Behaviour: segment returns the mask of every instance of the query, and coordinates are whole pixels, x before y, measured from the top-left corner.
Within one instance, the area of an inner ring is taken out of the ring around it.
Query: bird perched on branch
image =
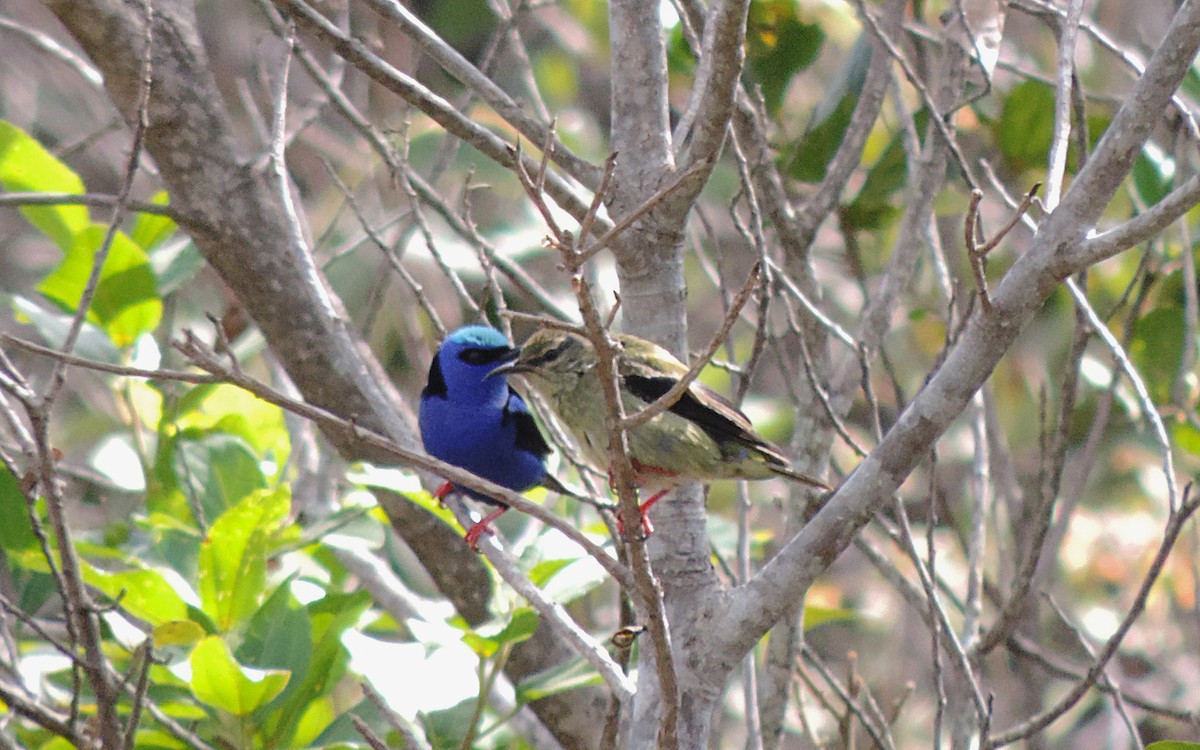
[[[457,329],[446,337],[431,362],[427,383],[420,396],[419,425],[425,448],[430,455],[517,492],[523,492],[539,485],[564,494],[573,494],[546,471],[544,461],[550,450],[525,403],[502,376],[490,376],[497,366],[515,359],[518,352],[499,331],[487,326],[473,325]],[[499,506],[466,532],[465,540],[475,550],[481,535],[492,533],[491,523],[507,510],[506,506],[479,492],[447,482],[433,494],[440,499],[455,490],[492,506]]]
[[[764,479],[780,476],[824,490],[830,489],[822,481],[793,469],[778,448],[757,434],[748,418],[722,396],[694,380],[666,410],[628,431],[629,454],[639,487],[657,491],[639,507],[643,529],[648,535],[653,529],[646,514],[650,507],[674,486],[693,481],[706,482],[721,479]],[[518,357],[492,370],[493,374],[520,374],[545,397],[562,422],[568,427],[591,463],[601,467],[610,465],[609,436],[605,427],[607,407],[600,380],[595,372],[598,359],[592,343],[582,336],[566,331],[546,328],[532,335],[522,346]],[[688,373],[688,368],[668,351],[654,343],[632,335],[617,335],[618,349],[615,371],[627,418],[669,392]]]

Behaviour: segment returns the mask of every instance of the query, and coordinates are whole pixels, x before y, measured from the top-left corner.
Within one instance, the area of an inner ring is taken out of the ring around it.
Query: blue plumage
[[[431,455],[512,490],[522,492],[540,484],[546,484],[556,489],[561,486],[547,474],[543,461],[550,451],[525,403],[503,376],[487,377],[493,369],[516,358],[518,353],[500,332],[487,326],[473,325],[456,329],[442,343],[431,364],[427,383],[420,397],[419,424],[426,451]],[[502,507],[468,530],[466,538],[473,548],[482,534],[491,532],[488,524],[507,509]],[[436,493],[440,498],[450,491],[458,491],[492,505],[500,504],[478,492],[448,484]]]

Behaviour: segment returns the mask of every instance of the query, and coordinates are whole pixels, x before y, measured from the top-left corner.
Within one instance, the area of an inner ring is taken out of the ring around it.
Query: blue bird
[[[419,424],[426,451],[433,456],[517,492],[523,492],[539,485],[564,494],[572,494],[545,470],[544,459],[551,452],[524,401],[502,376],[488,376],[495,368],[516,358],[520,351],[511,346],[501,332],[488,326],[472,325],[457,329],[446,337],[431,362],[427,383],[420,396]],[[478,492],[447,482],[433,494],[440,499],[454,490],[490,505],[499,506],[467,531],[464,539],[475,550],[481,535],[493,533],[490,524],[508,508]]]

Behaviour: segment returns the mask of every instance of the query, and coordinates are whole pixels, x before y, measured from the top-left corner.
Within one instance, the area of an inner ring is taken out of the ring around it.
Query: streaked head
[[[590,343],[582,337],[572,333],[556,329],[544,328],[531,336],[524,342],[516,359],[493,370],[493,374],[525,373],[550,383],[560,382],[565,378],[574,379],[591,369],[595,363],[594,350]]]

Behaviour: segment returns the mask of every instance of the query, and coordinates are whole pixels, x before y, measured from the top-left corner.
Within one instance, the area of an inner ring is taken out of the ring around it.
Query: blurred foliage
[[[230,386],[149,381],[73,370],[53,427],[53,442],[68,467],[72,525],[86,580],[104,604],[105,653],[121,674],[137,675],[146,638],[153,646],[147,693],[164,714],[223,748],[361,747],[350,718],[357,715],[391,744],[401,738],[360,688],[367,679],[432,747],[520,747],[520,741],[487,693],[511,652],[537,625],[537,615],[500,587],[488,623],[470,629],[440,601],[411,557],[396,549],[369,489],[392,488],[452,525],[454,521],[408,472],[361,465],[339,475],[333,515],[314,518],[292,496],[294,431],[280,410]],[[0,297],[9,313],[4,329],[55,347],[62,342],[102,246],[107,253],[75,354],[109,364],[179,365],[167,342],[185,327],[212,334],[205,316],[239,312],[186,235],[165,216],[138,212],[110,237],[106,212],[77,205],[26,206],[0,215]],[[320,262],[352,318],[413,404],[424,378],[437,327],[389,269],[326,171],[329,163],[420,286],[446,328],[471,317],[467,306],[490,293],[476,248],[427,207],[418,224],[391,174],[337,115],[322,109],[289,144],[289,165]],[[1100,642],[1122,615],[1159,539],[1164,515],[1161,458],[1136,393],[1104,347],[1091,341],[1079,364],[1077,409],[1065,416],[1068,454],[1090,453],[1090,471],[1061,491],[1060,547],[1050,556],[1047,589],[1081,619],[1079,634]],[[778,166],[795,196],[814,189],[846,135],[871,50],[850,9],[788,0],[755,0],[750,6],[744,78],[762,99]],[[1178,229],[1087,272],[1087,293],[1127,350],[1171,436],[1180,474],[1200,472],[1194,283],[1196,211]],[[1070,297],[1058,291],[1048,300],[989,383],[987,398],[996,429],[999,521],[988,529],[988,586],[1006,584],[1023,539],[1010,537],[1045,480],[1048,434],[1056,427],[1075,320]],[[909,149],[929,139],[930,118],[917,96],[907,96],[874,123],[859,167],[812,250],[823,310],[851,331],[890,258],[916,157]],[[902,598],[858,556],[848,553],[833,566],[803,613],[813,647],[835,660],[857,651],[864,680],[890,699],[910,677],[923,682],[894,728],[905,747],[926,746],[936,695],[928,686],[928,635]],[[351,76],[347,88],[372,119],[492,245],[570,307],[570,293],[551,253],[539,245],[545,230],[512,174],[446,137],[435,124]],[[46,73],[22,57],[11,65],[56,94],[25,98],[11,77],[12,98],[0,126],[0,185],[7,191],[79,194],[115,184],[128,144],[101,127],[112,115],[97,88]],[[609,96],[606,5],[590,0],[526,7],[520,24],[535,82],[566,144],[596,162],[606,156]],[[998,68],[990,94],[956,112],[954,123],[969,163],[987,159],[1000,186],[1018,197],[1043,178],[1053,124],[1054,88],[1021,67],[1053,71],[1053,57],[1027,19],[1013,18],[1011,32],[1022,64]],[[947,264],[923,254],[869,381],[884,430],[935,366],[953,329],[937,280],[947,272],[960,300],[974,293],[974,283],[961,255],[967,188],[952,168],[933,225]],[[694,347],[719,323],[730,282],[757,256],[729,215],[740,212],[737,164],[724,157],[695,212],[704,230],[689,238],[688,301]],[[1153,663],[1155,699],[1193,705],[1200,662],[1195,631],[1195,551],[1183,545],[1125,648]],[[956,586],[966,576],[961,542],[970,532],[975,445],[966,420],[937,444],[937,472],[919,471],[903,491],[918,534],[935,518],[939,571]],[[45,499],[29,494],[30,478],[0,469],[0,540],[7,591],[23,612],[44,616],[62,612],[49,564],[59,553],[36,533],[46,524]],[[575,547],[510,512],[498,528],[522,544],[520,561],[529,577],[598,634],[618,625],[615,588]],[[764,433],[784,444],[812,404],[793,405],[790,390],[799,379],[795,337],[781,334],[782,344],[758,361],[744,406]],[[265,27],[245,6],[198,4],[222,84],[258,80]],[[414,3],[430,25],[515,92],[526,86],[507,53],[483,59],[497,22],[486,5]],[[1168,138],[1145,147],[1097,231],[1146,210],[1186,177]],[[67,659],[33,628],[17,627],[18,670],[45,703],[66,710],[74,687]],[[1093,47],[1083,66],[1089,144],[1101,138],[1124,91],[1120,65]],[[426,608],[407,615],[385,610],[341,560],[346,549],[376,554]],[[731,581],[738,539],[734,485],[720,482],[710,490],[712,562]],[[753,486],[751,563],[759,565],[785,540],[779,485]],[[579,659],[515,684],[515,706],[599,681],[594,670]],[[996,726],[1012,721],[1015,700],[1053,683],[1040,672],[995,661]],[[668,47],[672,105],[683,107],[697,70],[677,22]],[[423,60],[420,77],[491,129],[508,127]],[[1076,710],[1050,733],[1049,746],[1080,747],[1101,702]],[[268,380],[272,365],[251,325],[231,343],[243,367]],[[988,258],[987,277],[994,284],[1030,240],[1021,226]],[[876,425],[862,398],[847,417],[847,435],[869,448]],[[47,730],[19,720],[6,725],[26,748],[61,747]],[[603,531],[593,511],[554,497],[545,501],[591,534]],[[981,213],[985,236],[1007,222],[1012,210],[990,188]],[[159,722],[144,716],[136,747],[182,747]],[[727,395],[741,387],[741,372],[718,364],[704,372],[704,381]],[[753,331],[735,327],[729,360],[743,365],[754,350]],[[388,55],[412,53],[367,19],[355,19]],[[510,308],[543,313],[537,299],[498,279]],[[831,476],[847,474],[860,458],[842,441],[834,443]],[[1059,628],[1041,646],[1076,655],[1078,637]],[[45,361],[5,349],[35,381],[45,377]],[[153,176],[143,174],[133,194],[169,204]],[[767,314],[784,329],[791,302],[774,296]],[[616,284],[603,256],[594,271],[604,288]],[[1191,72],[1183,92],[1200,98],[1200,75]],[[256,122],[251,84],[240,117]],[[78,706],[85,720],[96,707],[86,688]],[[734,743],[739,729],[725,726],[714,743]],[[1161,742],[1152,750],[1191,750],[1196,744]],[[906,555],[888,547],[893,564],[908,572]],[[1170,733],[1183,725],[1152,717]],[[562,462],[564,479],[582,480]],[[459,274],[461,292],[442,269]],[[728,718],[745,709],[730,700]]]

